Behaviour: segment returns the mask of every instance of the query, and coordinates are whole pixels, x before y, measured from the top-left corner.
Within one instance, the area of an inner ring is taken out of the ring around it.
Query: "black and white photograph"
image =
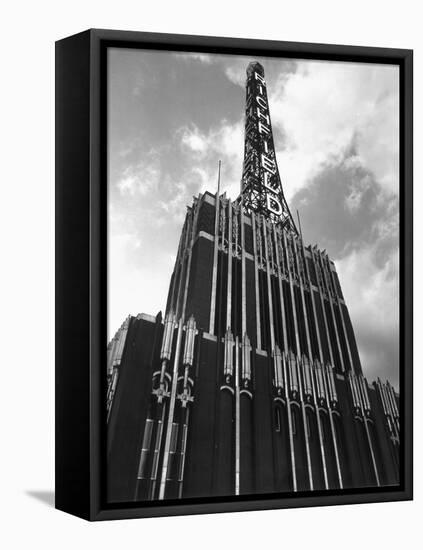
[[[107,363],[102,366],[108,390],[104,402],[107,442],[107,503],[117,503],[269,495],[310,494],[399,487],[401,466],[400,393],[400,68],[393,64],[170,51],[110,46],[107,50]]]
[[[423,36],[418,3],[320,0],[214,1],[111,2],[100,0],[61,2],[20,0],[3,6],[1,112],[2,356],[1,548],[8,550],[162,549],[321,550],[394,550],[418,547],[422,513],[423,407],[419,407],[423,354],[419,336],[423,326],[422,187],[423,97]]]

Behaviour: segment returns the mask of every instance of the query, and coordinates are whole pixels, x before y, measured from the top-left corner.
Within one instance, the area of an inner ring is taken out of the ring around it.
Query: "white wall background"
[[[423,145],[421,121],[423,88],[422,63],[423,42],[418,2],[412,0],[390,1],[295,0],[288,3],[282,0],[229,2],[225,0],[193,1],[189,0],[148,2],[124,0],[75,0],[67,2],[40,0],[33,2],[27,0],[4,4],[2,9],[0,111],[0,237],[1,241],[0,300],[2,345],[0,384],[0,543],[3,548],[67,548],[163,547],[186,548],[192,544],[206,548],[241,546],[245,548],[288,547],[332,548],[341,545],[343,550],[376,547],[386,550],[401,547],[419,548],[422,505],[422,408],[416,391],[415,502],[142,520],[90,524],[54,510],[51,505],[54,482],[54,85],[54,41],[90,27],[302,41],[411,48],[415,49],[415,203],[416,283],[422,279],[421,247],[423,224],[419,209],[422,204],[422,165],[419,155]],[[422,354],[418,346],[422,325],[422,317],[416,315],[415,388],[422,388]],[[416,310],[423,308],[422,293],[417,283],[415,290]]]

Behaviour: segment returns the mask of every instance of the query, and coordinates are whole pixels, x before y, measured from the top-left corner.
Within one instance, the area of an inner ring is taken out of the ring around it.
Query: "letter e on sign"
[[[273,174],[275,173],[275,165],[273,160],[266,155],[262,153],[261,158],[261,164],[264,169]]]

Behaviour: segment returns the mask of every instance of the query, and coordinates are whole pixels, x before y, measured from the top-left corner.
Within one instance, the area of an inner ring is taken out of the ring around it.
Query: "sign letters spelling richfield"
[[[244,205],[251,210],[265,214],[276,221],[280,221],[286,226],[297,232],[284,197],[276,160],[264,73],[263,67],[258,63],[250,63],[247,70],[247,90],[245,128],[245,152],[242,185],[243,194],[245,198]]]

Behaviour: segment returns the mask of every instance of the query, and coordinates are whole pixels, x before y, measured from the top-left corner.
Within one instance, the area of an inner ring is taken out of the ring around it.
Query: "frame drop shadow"
[[[50,507],[54,507],[55,505],[55,492],[52,490],[29,490],[25,491],[26,495],[31,497],[37,500]]]

